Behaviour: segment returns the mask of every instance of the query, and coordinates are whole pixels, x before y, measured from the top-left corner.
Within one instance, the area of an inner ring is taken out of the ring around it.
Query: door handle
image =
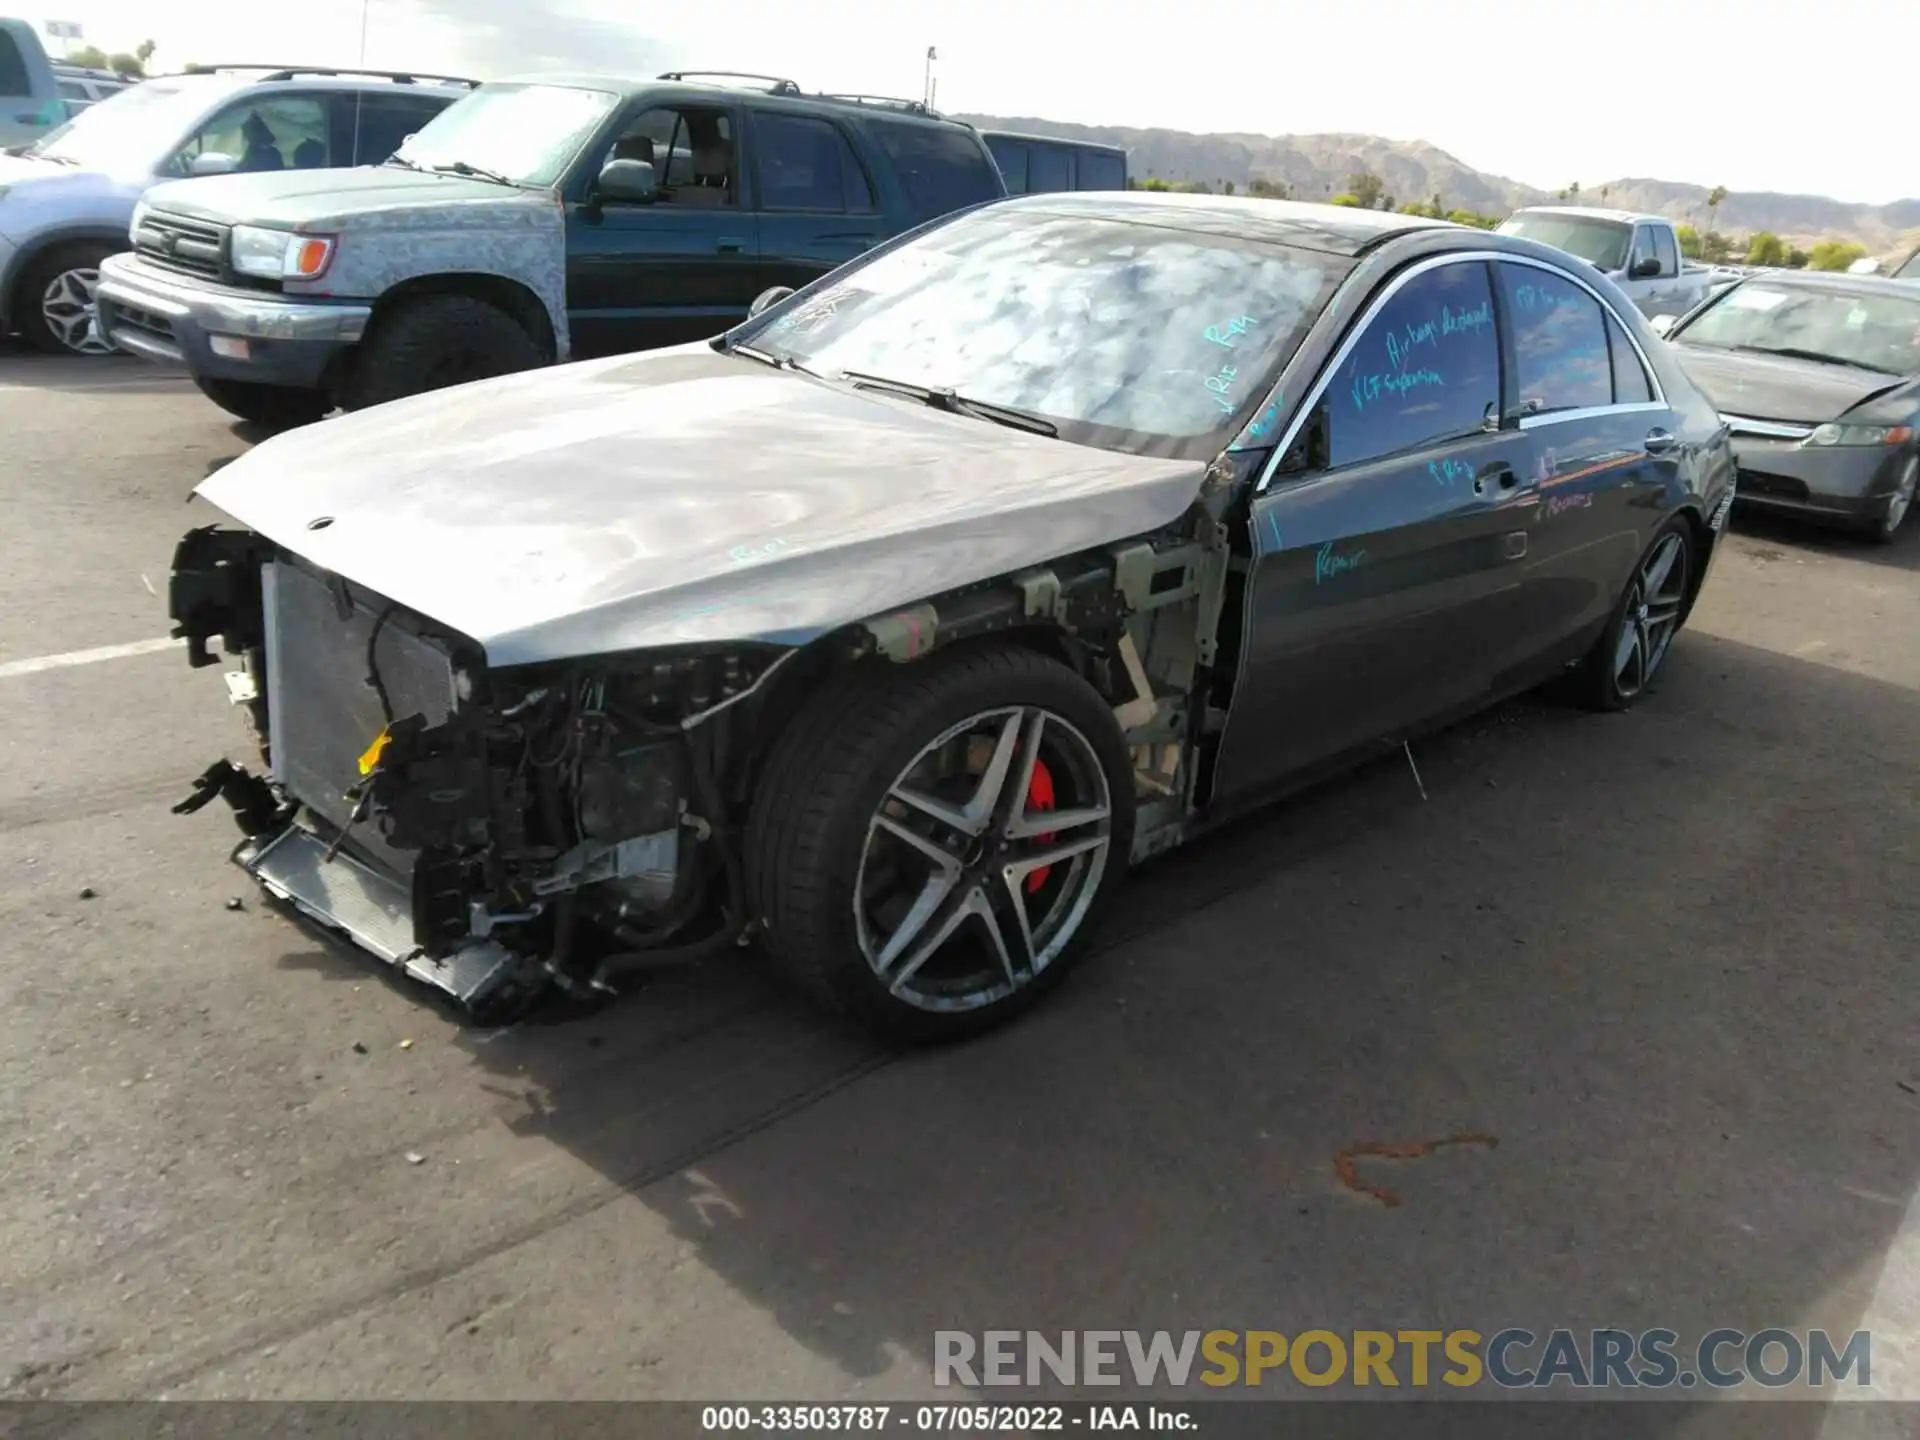
[[[1662,454],[1672,449],[1676,442],[1674,436],[1664,428],[1655,428],[1648,433],[1644,442],[1645,448],[1650,454]]]
[[[731,237],[721,237],[716,239],[716,252],[724,254],[737,254],[744,252],[745,244],[743,239]]]
[[[1489,481],[1495,481],[1503,491],[1512,489],[1517,483],[1517,474],[1510,465],[1504,462],[1495,462],[1484,466],[1477,472],[1474,482],[1474,490],[1476,494],[1484,494]]]

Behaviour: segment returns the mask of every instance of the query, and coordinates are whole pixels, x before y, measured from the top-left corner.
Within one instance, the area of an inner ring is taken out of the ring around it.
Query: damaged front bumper
[[[694,722],[749,696],[775,665],[753,671],[738,655],[699,655],[574,665],[509,676],[489,671],[478,647],[347,581],[286,554],[249,532],[208,528],[189,533],[177,548],[169,591],[175,629],[195,667],[218,663],[210,641],[242,661],[227,677],[230,699],[247,710],[267,765],[260,775],[224,759],[211,766],[174,810],[188,814],[222,800],[245,836],[231,857],[284,905],[477,1012],[554,987],[609,991],[622,967],[714,947],[740,938],[743,903],[711,750],[727,741],[724,723],[692,734]]]

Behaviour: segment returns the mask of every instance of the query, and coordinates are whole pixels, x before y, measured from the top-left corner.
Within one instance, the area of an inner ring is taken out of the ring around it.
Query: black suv
[[[705,339],[745,319],[756,297],[772,287],[800,287],[907,228],[1008,193],[977,131],[906,99],[805,93],[791,80],[711,72],[674,72],[643,83],[583,75],[486,83],[413,135],[385,165],[319,177],[271,174],[184,181],[151,190],[132,222],[133,250],[102,267],[100,321],[119,347],[150,358],[186,364],[213,401],[245,419],[280,425],[546,363]]]

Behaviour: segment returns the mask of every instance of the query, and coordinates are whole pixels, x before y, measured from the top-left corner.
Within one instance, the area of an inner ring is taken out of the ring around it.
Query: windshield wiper
[[[388,157],[382,164],[396,166],[418,172],[425,173],[425,168],[417,162],[396,153]]]
[[[36,159],[69,166],[79,166],[81,162],[77,159],[68,155],[53,153],[37,153],[30,147],[24,147],[16,151],[7,152],[26,158]]]
[[[1058,429],[1052,422],[1025,411],[965,397],[950,388],[941,388],[853,371],[842,371],[839,378],[853,384],[854,388],[878,390],[916,399],[932,408],[985,420],[1011,428],[1049,437],[1057,437]]]
[[[1733,346],[1738,351],[1806,360],[1818,363],[1841,365],[1883,374],[1895,374],[1900,373],[1858,361],[1798,347],[1769,347],[1749,345]]]
[[[455,161],[428,167],[435,173],[450,173],[469,178],[476,178],[511,188],[519,188],[511,179],[497,172],[462,161]]]
[[[719,347],[722,353],[740,355],[772,367],[790,370],[811,375],[816,373],[789,356],[783,356],[745,344],[731,343]]]

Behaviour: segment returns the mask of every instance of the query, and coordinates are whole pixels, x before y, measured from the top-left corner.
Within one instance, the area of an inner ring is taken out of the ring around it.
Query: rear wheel
[[[1134,825],[1129,761],[1109,707],[1084,679],[1055,661],[1023,650],[982,645],[902,667],[879,661],[843,676],[814,699],[779,740],[758,790],[748,836],[749,887],[768,952],[808,992],[893,1038],[930,1041],[978,1032],[1012,1018],[1064,975],[1126,872]]]
[[[341,399],[345,409],[355,410],[416,394],[535,368],[546,361],[540,346],[517,320],[488,302],[467,295],[429,295],[402,301],[378,320],[355,356],[352,375]]]
[[[47,353],[105,357],[117,349],[102,333],[98,320],[96,296],[101,261],[121,247],[96,241],[59,246],[30,264],[15,294],[18,326],[22,337],[33,347]]]
[[[288,429],[319,421],[330,407],[321,391],[251,382],[196,377],[195,383],[204,395],[225,411],[243,420],[275,429]]]
[[[1687,520],[1676,516],[1663,526],[1636,567],[1608,627],[1581,665],[1576,679],[1578,698],[1590,708],[1603,711],[1624,710],[1639,700],[1652,685],[1680,628],[1692,579],[1694,558],[1693,532]]]
[[[1868,533],[1873,540],[1881,544],[1890,544],[1897,538],[1905,522],[1915,496],[1916,488],[1920,488],[1920,453],[1908,459],[1895,492],[1889,501],[1886,514],[1872,526]]]

